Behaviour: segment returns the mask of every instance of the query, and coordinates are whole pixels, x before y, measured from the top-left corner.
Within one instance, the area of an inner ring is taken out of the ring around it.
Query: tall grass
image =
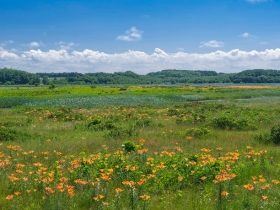
[[[146,93],[137,95],[130,92],[146,90],[146,88],[129,88],[132,91],[124,94],[90,95],[71,94],[60,96],[12,97],[2,96],[0,101],[2,107],[0,111],[1,116],[0,127],[0,209],[259,209],[279,209],[279,165],[280,158],[279,147],[271,142],[265,144],[256,137],[265,134],[270,135],[271,128],[279,123],[279,112],[277,96],[240,100],[236,100],[229,96],[227,100],[202,100],[222,97],[214,94],[226,94],[216,89],[204,88],[179,87],[167,89],[149,88],[165,94]],[[274,95],[279,89],[268,89],[266,94]],[[190,94],[178,94],[179,88],[188,90]],[[244,92],[243,96],[252,94],[252,90],[235,90]],[[114,87],[116,92],[119,88]]]

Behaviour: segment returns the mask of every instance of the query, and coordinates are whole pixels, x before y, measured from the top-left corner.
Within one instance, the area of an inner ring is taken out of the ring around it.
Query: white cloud
[[[72,48],[73,46],[77,46],[79,44],[72,43],[74,42],[68,43],[61,41],[60,42],[56,42],[55,44],[60,46],[60,49],[63,49],[68,50]]]
[[[15,42],[13,40],[10,40],[6,41],[2,42],[4,43],[0,43],[0,46],[5,46],[9,44],[13,44]]]
[[[37,42],[34,42],[36,41],[30,43],[27,45],[31,48],[37,48],[41,46],[44,46],[44,43],[40,42],[41,43]]]
[[[247,32],[244,33],[240,35],[244,38],[249,38],[247,37],[252,36]]]
[[[4,50],[1,46],[0,49],[0,64],[2,60],[4,62],[11,60],[18,59],[18,55],[12,52],[10,52],[6,50]]]
[[[142,39],[142,37],[143,31],[137,30],[137,28],[133,26],[134,27],[132,27],[128,30],[126,31],[124,35],[121,35],[116,38],[117,40],[126,41],[138,41]]]
[[[0,68],[7,67],[35,72],[80,72],[84,73],[89,72],[107,72],[109,73],[121,71],[131,70],[139,74],[145,74],[154,71],[159,71],[165,69],[177,69],[200,70],[213,70],[219,72],[236,72],[248,69],[258,68],[269,69],[280,69],[280,48],[273,49],[269,49],[262,51],[244,51],[237,49],[226,51],[217,50],[210,53],[188,53],[184,52],[168,53],[161,49],[156,48],[153,53],[149,54],[139,51],[134,51],[130,50],[122,53],[110,54],[103,52],[86,49],[82,51],[70,51],[65,49],[44,51],[40,50],[29,50],[22,53],[10,51],[0,47]]]
[[[212,41],[205,42],[201,42],[199,47],[201,48],[204,47],[219,48],[224,47],[224,43],[222,42],[221,42],[214,40],[210,40]]]

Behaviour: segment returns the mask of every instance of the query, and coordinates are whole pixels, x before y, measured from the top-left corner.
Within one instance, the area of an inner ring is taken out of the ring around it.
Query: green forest
[[[39,84],[48,85],[52,84],[61,85],[65,85],[69,84],[74,85],[96,85],[117,84],[126,85],[124,84],[135,85],[140,84],[144,85],[169,84],[191,84],[214,83],[280,83],[280,70],[275,70],[257,69],[247,70],[237,73],[218,73],[214,71],[198,70],[176,70],[174,69],[164,70],[157,72],[152,72],[145,75],[139,75],[131,71],[110,73],[105,73],[101,72],[95,73],[86,73],[84,74],[75,72],[45,73],[30,73],[25,71],[5,68],[0,70],[0,85],[41,85]]]

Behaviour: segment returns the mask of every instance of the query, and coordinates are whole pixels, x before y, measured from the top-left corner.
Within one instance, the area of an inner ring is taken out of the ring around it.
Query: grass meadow
[[[46,87],[0,87],[0,210],[74,210],[117,209],[122,210],[135,209],[183,209],[221,210],[232,209],[280,209],[280,128],[279,124],[280,114],[280,87],[255,86],[221,87],[209,86],[205,87],[179,86],[170,87],[158,86],[66,86],[53,89]]]

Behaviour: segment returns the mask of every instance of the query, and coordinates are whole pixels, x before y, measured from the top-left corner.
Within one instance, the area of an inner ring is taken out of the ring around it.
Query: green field
[[[67,86],[50,89],[46,87],[18,87],[0,87],[0,209],[7,210],[22,209],[26,210],[89,209],[210,209],[280,209],[280,147],[280,88],[261,86],[220,87],[208,86],[203,87],[181,86]]]

